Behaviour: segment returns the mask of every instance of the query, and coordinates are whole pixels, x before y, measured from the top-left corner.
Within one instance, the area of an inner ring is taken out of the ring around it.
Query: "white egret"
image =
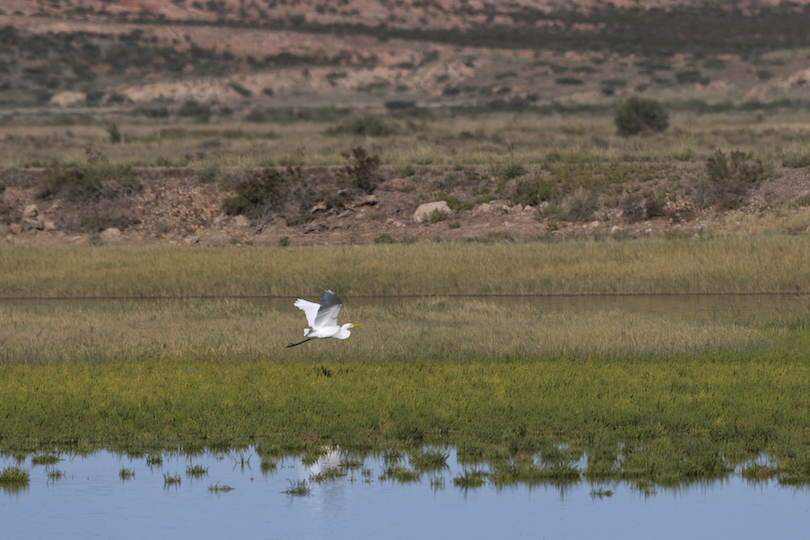
[[[361,326],[348,323],[341,326],[336,325],[338,314],[343,305],[341,300],[329,289],[320,295],[320,304],[301,299],[296,300],[294,305],[304,311],[310,328],[304,329],[304,335],[309,339],[296,343],[291,343],[285,347],[291,347],[296,346],[316,338],[330,338],[347,339],[351,333],[348,329]]]

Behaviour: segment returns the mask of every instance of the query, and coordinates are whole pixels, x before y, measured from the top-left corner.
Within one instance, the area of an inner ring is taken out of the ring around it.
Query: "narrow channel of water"
[[[87,457],[61,455],[62,461],[53,466],[31,465],[30,457],[18,465],[30,471],[30,485],[18,491],[0,488],[0,529],[3,538],[118,539],[202,538],[333,539],[382,538],[508,538],[519,537],[566,539],[603,538],[767,538],[794,539],[807,538],[807,525],[810,521],[810,489],[779,486],[775,481],[750,483],[735,475],[724,481],[699,482],[675,489],[658,487],[645,493],[622,481],[592,485],[585,480],[564,486],[515,484],[500,489],[486,482],[481,488],[461,489],[452,482],[463,470],[451,449],[444,470],[423,473],[413,483],[379,479],[385,467],[382,457],[365,457],[362,466],[339,478],[318,483],[311,476],[339,463],[340,457],[334,453],[309,466],[292,456],[279,460],[275,469],[263,474],[260,457],[251,450],[195,456],[163,454],[161,466],[148,466],[146,456],[132,457],[101,451]],[[312,491],[306,496],[283,493],[302,479]],[[206,469],[205,474],[195,479],[187,471],[193,465]],[[18,463],[9,456],[0,458],[0,469]],[[65,474],[61,479],[48,478],[55,469]],[[133,475],[123,481],[120,470],[128,469]],[[179,478],[181,482],[169,485],[165,477]],[[401,463],[408,468],[407,457]]]

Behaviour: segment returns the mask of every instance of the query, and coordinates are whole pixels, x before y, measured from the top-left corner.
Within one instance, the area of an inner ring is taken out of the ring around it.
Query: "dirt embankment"
[[[226,215],[222,203],[235,193],[214,183],[201,183],[194,168],[149,168],[136,171],[142,189],[138,192],[109,188],[104,195],[82,200],[62,195],[42,198],[38,182],[45,171],[27,171],[28,181],[11,183],[0,196],[5,223],[0,224],[0,237],[9,244],[190,245],[217,246],[339,245],[423,241],[512,241],[625,238],[667,235],[697,238],[711,232],[768,230],[805,235],[810,227],[810,177],[806,170],[777,168],[736,209],[702,208],[696,204],[692,187],[699,179],[700,170],[684,170],[684,176],[693,175],[693,182],[684,182],[682,191],[670,193],[664,202],[641,187],[635,199],[599,195],[592,212],[575,220],[562,219],[547,201],[533,206],[513,203],[515,180],[507,182],[489,173],[486,165],[453,172],[427,166],[411,176],[399,176],[389,169],[371,194],[346,189],[344,167],[313,167],[295,171],[297,184],[284,207],[251,220],[242,215]],[[435,203],[419,222],[415,217],[427,203]]]

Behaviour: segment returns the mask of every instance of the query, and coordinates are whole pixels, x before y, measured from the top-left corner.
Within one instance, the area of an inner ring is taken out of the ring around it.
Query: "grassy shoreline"
[[[699,240],[665,239],[626,241],[507,244],[448,243],[421,245],[333,246],[258,249],[244,248],[118,247],[94,248],[38,247],[0,247],[0,298],[59,298],[285,296],[312,294],[329,287],[342,296],[610,294],[727,293],[805,293],[810,291],[810,245],[803,236],[764,235],[726,236]]]
[[[453,444],[464,461],[488,463],[496,479],[616,479],[670,483],[726,476],[737,470],[753,478],[775,478],[784,484],[810,484],[810,415],[805,396],[809,372],[810,319],[806,312],[780,313],[766,320],[733,316],[697,320],[613,311],[554,313],[528,306],[509,306],[482,299],[431,297],[384,305],[346,304],[340,321],[363,324],[348,341],[321,340],[290,350],[283,346],[300,336],[304,318],[296,308],[274,309],[246,300],[184,298],[199,290],[215,295],[257,293],[314,295],[328,286],[344,294],[429,294],[569,291],[611,293],[626,287],[644,291],[678,291],[678,284],[704,283],[704,290],[775,286],[807,290],[807,244],[801,237],[759,237],[702,240],[478,246],[469,244],[289,249],[1,248],[1,293],[88,296],[103,294],[142,297],[171,291],[175,300],[122,299],[94,302],[0,302],[0,452],[86,451],[102,446],[135,453],[163,448],[194,449],[255,446],[264,453],[317,453],[330,444],[365,451]]]
[[[735,469],[768,468],[773,476],[795,483],[810,482],[810,412],[802,402],[809,368],[801,352],[780,350],[767,355],[714,354],[660,361],[631,357],[622,361],[595,359],[583,362],[570,358],[456,362],[388,362],[352,361],[343,363],[246,361],[238,362],[171,360],[49,366],[3,366],[1,395],[6,413],[0,420],[1,445],[6,449],[89,448],[100,445],[134,453],[165,447],[190,449],[239,447],[250,443],[269,453],[315,452],[327,445],[374,451],[395,447],[414,448],[423,444],[456,445],[461,459],[502,465],[536,455],[563,450],[572,463],[588,455],[585,477],[640,479],[662,482],[729,475]]]

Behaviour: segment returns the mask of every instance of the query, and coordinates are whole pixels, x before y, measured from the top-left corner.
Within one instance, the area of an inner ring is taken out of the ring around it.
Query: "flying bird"
[[[286,348],[296,346],[316,338],[330,338],[347,339],[351,333],[348,329],[361,326],[348,323],[341,326],[337,326],[337,317],[343,305],[341,301],[333,291],[327,289],[320,297],[320,304],[301,299],[296,300],[294,305],[304,311],[310,328],[304,329],[304,335],[308,338],[300,342],[288,344]]]

